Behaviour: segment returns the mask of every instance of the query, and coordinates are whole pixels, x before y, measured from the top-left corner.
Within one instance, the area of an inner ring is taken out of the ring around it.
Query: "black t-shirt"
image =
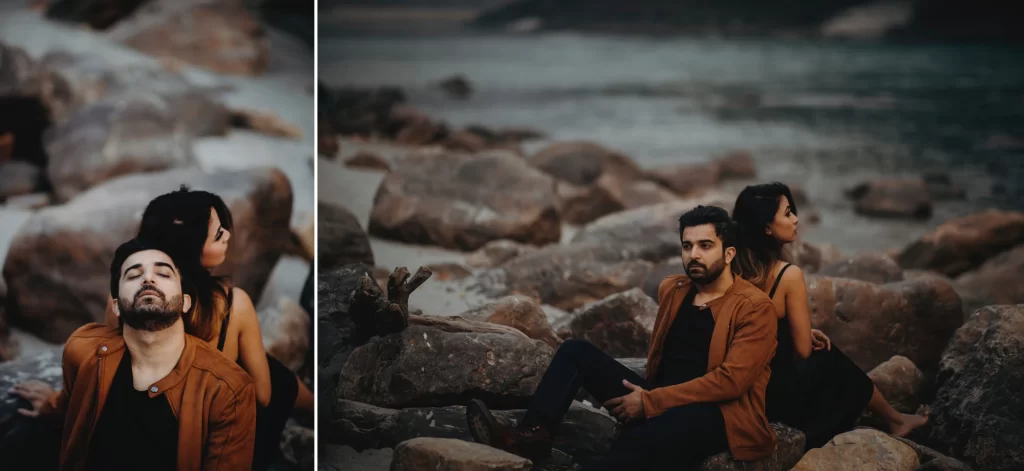
[[[660,387],[684,383],[706,374],[711,339],[715,325],[713,314],[710,308],[702,308],[692,305],[698,290],[692,287],[681,305],[677,314],[666,336],[662,358],[655,382]]]
[[[88,470],[176,470],[178,422],[164,394],[150,398],[147,391],[138,391],[134,389],[130,353],[126,350],[113,379],[104,407],[90,442]]]

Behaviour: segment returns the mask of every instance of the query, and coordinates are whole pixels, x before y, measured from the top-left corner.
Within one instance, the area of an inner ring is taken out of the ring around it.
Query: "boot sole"
[[[469,430],[474,440],[479,443],[494,447],[496,445],[494,436],[492,431],[496,429],[498,425],[493,417],[489,412],[485,404],[481,400],[472,399],[467,406],[467,422],[469,426]]]

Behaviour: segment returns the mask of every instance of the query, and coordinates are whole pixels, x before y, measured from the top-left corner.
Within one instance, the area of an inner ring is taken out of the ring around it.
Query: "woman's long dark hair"
[[[209,192],[192,190],[183,184],[179,190],[159,196],[150,202],[143,214],[138,236],[142,238],[167,241],[165,245],[175,250],[174,259],[183,261],[181,269],[191,279],[195,295],[193,311],[183,319],[186,332],[205,340],[211,340],[215,328],[229,311],[231,286],[226,278],[215,276],[201,264],[204,247],[208,236],[211,207],[217,213],[222,227],[231,232],[233,228],[230,210],[221,198]]]
[[[737,198],[732,214],[738,230],[738,246],[733,268],[735,273],[757,286],[765,286],[771,276],[774,263],[782,258],[782,246],[773,236],[766,234],[766,229],[773,221],[778,210],[781,198],[787,198],[793,213],[798,214],[790,189],[784,184],[775,182],[771,183],[747,186]]]

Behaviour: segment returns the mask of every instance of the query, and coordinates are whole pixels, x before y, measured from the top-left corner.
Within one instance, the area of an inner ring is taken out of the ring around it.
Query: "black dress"
[[[872,380],[833,344],[830,350],[813,351],[808,359],[802,360],[796,353],[787,316],[778,320],[778,344],[776,354],[771,363],[771,375],[766,394],[766,413],[770,421],[785,423],[803,432],[807,439],[807,449],[821,447],[838,434],[851,430],[869,402],[874,388]],[[787,264],[780,272],[769,294],[773,297],[784,272],[791,265]]]

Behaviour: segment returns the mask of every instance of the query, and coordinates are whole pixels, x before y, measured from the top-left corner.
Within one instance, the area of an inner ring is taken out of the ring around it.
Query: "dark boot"
[[[550,456],[552,445],[550,433],[542,426],[526,428],[518,428],[499,422],[482,401],[474,399],[467,405],[467,420],[470,431],[475,441],[534,461],[541,460]]]

